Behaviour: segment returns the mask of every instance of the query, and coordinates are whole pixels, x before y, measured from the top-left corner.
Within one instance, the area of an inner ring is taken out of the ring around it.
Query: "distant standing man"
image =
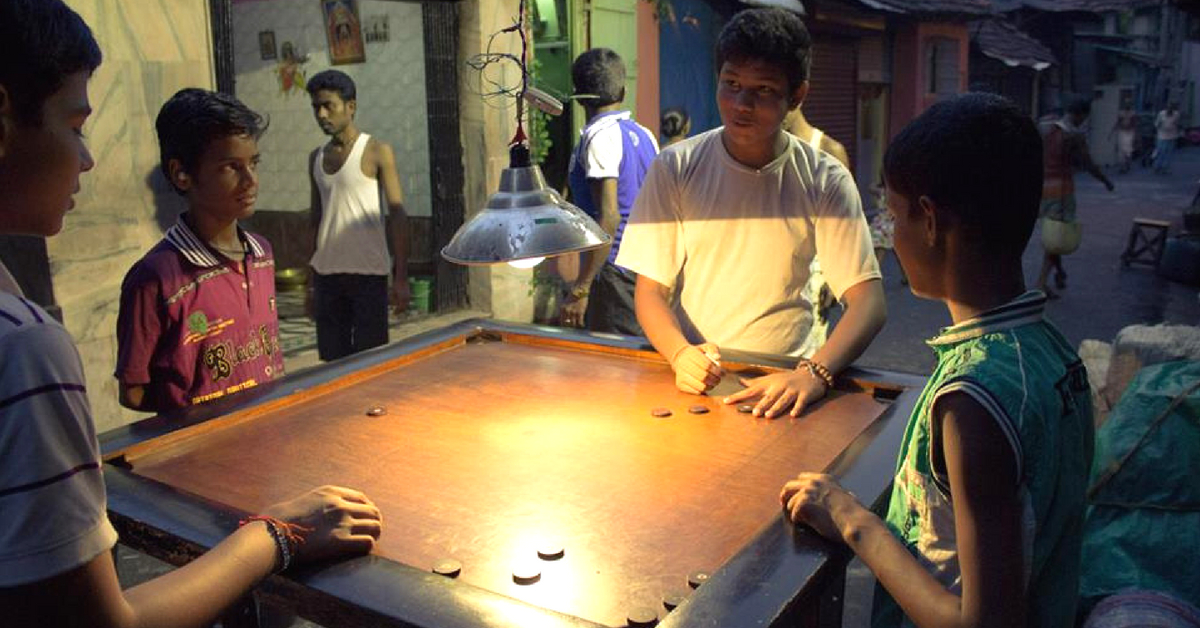
[[[1125,173],[1129,171],[1135,145],[1137,117],[1131,101],[1127,97],[1122,103],[1113,127],[1113,134],[1115,134],[1117,151],[1120,159],[1120,172]]]
[[[355,83],[343,72],[328,69],[313,76],[307,83],[316,122],[331,140],[310,154],[311,209],[315,235],[315,252],[310,263],[313,270],[307,305],[316,322],[319,359],[332,360],[388,343],[388,278],[392,272],[391,302],[397,314],[406,311],[410,297],[406,266],[409,238],[407,218],[403,205],[403,194],[391,146],[357,129],[354,119],[357,105]],[[394,260],[388,255],[387,219],[381,209],[381,200],[385,200],[390,218]]]
[[[1177,102],[1170,102],[1166,108],[1158,113],[1155,123],[1156,131],[1156,157],[1154,163],[1154,172],[1164,174],[1169,172],[1171,158],[1177,141],[1180,136],[1180,115]]]

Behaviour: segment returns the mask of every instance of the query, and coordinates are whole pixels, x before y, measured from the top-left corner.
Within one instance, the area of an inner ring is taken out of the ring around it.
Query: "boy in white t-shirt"
[[[796,370],[749,380],[745,390],[725,398],[725,404],[756,398],[755,416],[799,415],[806,406],[822,398],[833,382],[833,376],[859,356],[882,326],[886,315],[880,275],[856,187],[850,173],[836,159],[796,139],[781,128],[786,115],[801,104],[808,90],[810,38],[798,16],[777,8],[755,8],[737,13],[722,31],[717,42],[718,106],[724,126],[666,148],[652,165],[631,214],[616,264],[638,273],[634,308],[651,344],[672,364],[680,390],[700,394],[716,385],[724,374],[719,364],[721,348],[803,357]],[[829,286],[845,306],[846,311],[823,347],[807,346],[814,308],[803,296],[812,259],[819,253]]]
[[[266,509],[264,516],[253,517],[205,555],[185,566],[127,591],[121,591],[110,551],[118,537],[108,519],[99,448],[87,396],[81,361],[66,329],[24,296],[0,263],[0,413],[0,558],[0,624],[16,626],[164,626],[185,627],[211,625],[218,614],[247,593],[258,581],[296,561],[310,561],[369,551],[380,532],[380,512],[366,496],[354,490],[328,486]],[[0,234],[52,235],[60,231],[83,174],[95,165],[83,141],[82,128],[91,112],[86,84],[101,60],[100,50],[86,23],[60,0],[3,0],[0,4]]]

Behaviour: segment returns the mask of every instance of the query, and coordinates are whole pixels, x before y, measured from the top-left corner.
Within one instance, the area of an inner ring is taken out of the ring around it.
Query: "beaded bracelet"
[[[806,359],[800,362],[797,366],[806,368],[810,374],[823,382],[830,391],[834,388],[834,379],[832,374],[826,366],[817,362]]]
[[[279,567],[276,572],[285,571],[290,565],[300,544],[305,540],[298,533],[310,530],[297,524],[290,524],[272,517],[259,515],[250,517],[239,522],[239,527],[254,521],[261,521],[265,523],[279,551]]]

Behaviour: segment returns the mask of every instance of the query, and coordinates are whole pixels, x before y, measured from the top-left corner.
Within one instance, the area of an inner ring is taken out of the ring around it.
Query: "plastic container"
[[[428,313],[430,310],[430,295],[432,279],[428,277],[409,277],[409,282],[411,298],[409,306],[409,310],[421,313]]]

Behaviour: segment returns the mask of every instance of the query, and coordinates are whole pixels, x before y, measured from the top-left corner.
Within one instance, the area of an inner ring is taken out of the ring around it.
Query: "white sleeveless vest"
[[[326,174],[322,166],[326,147],[322,146],[312,164],[313,177],[320,195],[323,211],[318,229],[316,251],[309,263],[318,274],[330,274],[389,275],[391,268],[391,261],[387,246],[385,217],[381,207],[379,182],[364,175],[362,171],[362,157],[369,140],[368,133],[360,133],[344,163],[335,174]]]

